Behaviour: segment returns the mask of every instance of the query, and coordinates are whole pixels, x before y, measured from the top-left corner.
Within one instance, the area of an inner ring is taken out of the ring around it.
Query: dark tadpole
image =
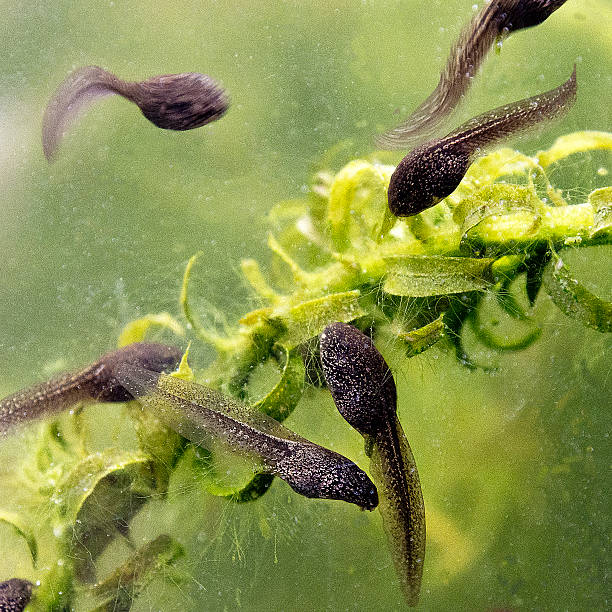
[[[125,363],[130,363],[159,372],[177,367],[183,353],[175,347],[150,343],[135,343],[105,354],[93,364],[79,371],[67,373],[11,395],[0,401],[0,433],[4,433],[12,426],[63,411],[79,401],[112,402],[124,402],[134,398],[117,380],[115,374],[118,368]]]
[[[224,89],[209,76],[197,73],[186,73],[156,76],[141,82],[123,81],[111,73],[97,66],[87,66],[76,70],[67,77],[57,90],[47,106],[43,117],[42,136],[43,151],[48,160],[52,160],[64,133],[81,112],[94,101],[105,96],[116,94],[124,97],[137,105],[147,119],[159,128],[182,131],[199,127],[218,119],[226,112],[229,106],[229,99]]]
[[[29,602],[32,595],[33,583],[23,579],[13,578],[0,583],[0,612],[22,612]]]
[[[560,117],[570,109],[576,99],[577,87],[575,65],[572,74],[566,82],[553,90],[497,108],[471,119],[443,138],[430,141],[411,151],[398,165],[391,177],[388,192],[389,209],[396,216],[412,216],[436,204],[449,195],[456,189],[475,158],[482,154],[484,149],[506,138],[525,131],[538,124]]]
[[[147,370],[132,363],[124,363],[117,371],[118,380],[149,411],[181,435],[195,444],[208,448],[218,445],[247,459],[255,472],[273,474],[284,480],[297,492],[309,498],[332,499],[353,503],[364,509],[371,510],[378,504],[377,489],[367,475],[353,462],[341,455],[302,438],[267,415],[211,388]]]
[[[371,339],[353,326],[343,323],[333,323],[325,328],[320,337],[320,352],[325,378],[337,408],[347,422],[364,436],[368,453],[371,459],[371,469],[380,497],[379,507],[392,556],[403,592],[409,605],[415,606],[418,602],[422,578],[426,536],[424,504],[415,460],[396,413],[397,399],[396,386],[389,367]]]
[[[494,44],[501,38],[513,32],[540,24],[567,1],[565,0],[493,0],[484,6],[463,30],[451,50],[445,67],[440,77],[438,85],[426,100],[403,122],[395,128],[376,137],[376,144],[383,149],[407,149],[432,133],[444,119],[452,113],[468,90],[474,77]]]

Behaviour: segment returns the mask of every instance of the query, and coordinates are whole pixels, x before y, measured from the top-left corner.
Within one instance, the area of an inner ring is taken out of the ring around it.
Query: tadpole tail
[[[72,373],[67,373],[60,376],[19,391],[0,400],[0,433],[5,433],[14,426],[47,416],[59,413],[74,404],[91,398],[89,390],[84,383],[84,371]]]
[[[569,111],[576,99],[577,93],[576,65],[568,80],[556,88],[538,95],[505,105],[479,115],[469,120],[443,139],[451,141],[458,145],[464,143],[466,150],[471,151],[492,145],[499,141],[523,132],[541,123],[559,118]]]
[[[14,426],[40,418],[57,414],[82,401],[99,402],[124,402],[133,398],[132,390],[126,388],[118,378],[119,370],[130,365],[154,370],[158,372],[176,367],[181,359],[182,351],[174,347],[152,343],[133,343],[105,354],[93,364],[79,371],[65,373],[46,381],[19,391],[0,400],[0,434],[5,433]]]
[[[451,49],[445,68],[442,72],[437,86],[425,101],[406,119],[398,126],[375,137],[375,143],[379,148],[392,150],[411,148],[431,136],[437,127],[453,112],[469,89],[472,81],[494,44],[503,36],[515,31],[537,25],[543,21],[567,0],[493,0],[482,8],[464,28]]]
[[[47,105],[44,113],[42,127],[42,141],[43,151],[48,161],[52,161],[62,140],[64,134],[75,120],[84,112],[87,107],[100,98],[115,94],[123,95],[121,89],[122,82],[112,74],[97,66],[86,66],[71,73],[60,85]]]
[[[371,450],[371,471],[379,492],[380,500],[379,507],[388,544],[400,585],[409,606],[416,606],[419,600],[424,562],[426,538],[425,513],[424,503],[417,468],[413,455],[398,418],[389,419],[386,428],[369,441],[373,442]]]

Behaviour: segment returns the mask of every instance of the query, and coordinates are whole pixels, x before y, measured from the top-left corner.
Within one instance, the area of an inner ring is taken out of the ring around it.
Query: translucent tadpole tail
[[[375,137],[375,142],[378,147],[391,150],[412,148],[433,134],[434,130],[453,112],[469,89],[472,81],[490,51],[498,40],[514,31],[531,27],[540,24],[567,0],[493,0],[483,7],[463,30],[451,49],[447,62],[434,91],[417,108],[409,117],[396,127]]]
[[[64,134],[89,105],[100,98],[119,93],[119,79],[110,73],[97,66],[86,66],[75,71],[68,76],[58,88],[46,107],[43,118],[42,131],[42,145],[45,156],[49,162],[53,160]]]
[[[559,86],[544,93],[493,109],[469,120],[443,139],[444,142],[452,142],[458,145],[464,143],[470,152],[474,151],[479,148],[488,147],[508,137],[522,133],[541,123],[550,121],[562,117],[573,105],[576,99],[577,93],[576,65],[568,80]]]
[[[380,499],[379,510],[381,514],[388,544],[400,584],[408,605],[416,606],[420,596],[426,541],[425,508],[418,473],[414,457],[399,421],[395,418],[389,421],[387,430],[374,438],[371,454],[371,471],[378,488]]]

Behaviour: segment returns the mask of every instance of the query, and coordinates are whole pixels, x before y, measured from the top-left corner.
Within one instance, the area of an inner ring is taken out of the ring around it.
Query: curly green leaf
[[[548,150],[539,152],[536,156],[539,164],[544,168],[573,154],[592,150],[603,149],[612,150],[612,133],[593,131],[581,131],[559,137]]]
[[[364,240],[375,240],[382,227],[387,207],[387,187],[393,170],[393,166],[381,166],[361,160],[354,160],[346,165],[336,176],[331,186],[328,210],[328,217],[332,230],[332,238],[337,249],[343,251],[352,246],[363,243]]]
[[[444,330],[443,313],[438,318],[424,326],[407,332],[400,332],[397,337],[406,343],[407,347],[405,355],[409,358],[413,357],[425,351],[439,341],[444,336]]]
[[[167,329],[178,336],[184,336],[185,332],[183,328],[178,321],[167,312],[153,314],[148,314],[143,317],[131,321],[124,327],[119,336],[117,345],[119,348],[137,342],[142,342],[151,327],[159,327]]]
[[[304,302],[290,308],[283,314],[282,321],[286,325],[286,330],[279,339],[280,343],[289,349],[293,349],[300,344],[320,334],[327,325],[333,322],[349,322],[363,316],[366,312],[361,305],[359,299],[361,295],[359,289],[345,292],[328,295],[324,297]]]
[[[66,553],[75,559],[75,571],[82,579],[90,579],[94,571],[94,561],[110,542],[109,533],[124,534],[131,519],[148,498],[156,492],[152,459],[143,453],[135,452],[123,452],[109,449],[84,458],[72,469],[58,485],[52,498],[55,509],[56,524],[55,533],[63,537]],[[100,514],[99,507],[105,508],[106,512]]]
[[[11,527],[18,536],[24,539],[30,553],[32,560],[33,566],[36,567],[38,555],[38,547],[36,539],[31,528],[27,526],[23,520],[15,513],[3,510],[0,510],[0,523],[3,523]]]

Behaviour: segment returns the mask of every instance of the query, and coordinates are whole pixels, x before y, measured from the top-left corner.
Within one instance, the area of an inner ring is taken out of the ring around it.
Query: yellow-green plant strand
[[[148,331],[151,327],[161,327],[169,330],[178,336],[183,337],[185,333],[183,326],[171,315],[166,312],[148,314],[138,319],[133,320],[126,324],[120,333],[117,343],[118,348],[137,342],[142,342],[145,338]]]

